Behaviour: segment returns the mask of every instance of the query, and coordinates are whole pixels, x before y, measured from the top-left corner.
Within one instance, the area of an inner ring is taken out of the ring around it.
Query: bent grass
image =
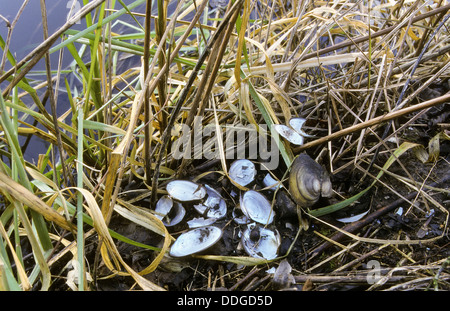
[[[324,164],[335,174],[348,167],[372,179],[368,187],[355,194],[336,193],[342,199],[330,206],[308,212],[314,219],[353,204],[372,187],[387,187],[383,180],[388,175],[400,180],[412,189],[422,189],[403,165],[408,181],[398,174],[388,174],[392,164],[401,162],[401,155],[412,150],[425,162],[439,160],[439,139],[448,139],[448,132],[440,132],[427,149],[412,142],[389,147],[377,133],[386,123],[413,112],[422,112],[447,100],[449,95],[416,105],[417,93],[405,98],[396,90],[409,88],[412,79],[429,82],[448,79],[448,29],[440,25],[450,6],[431,5],[424,1],[406,2],[402,6],[374,1],[300,1],[266,3],[248,0],[232,0],[223,11],[209,7],[207,1],[154,1],[138,0],[126,5],[121,1],[83,1],[82,10],[21,60],[16,60],[8,45],[9,39],[0,37],[0,46],[3,51],[0,76],[1,141],[0,192],[2,196],[0,223],[0,290],[49,290],[58,277],[50,270],[59,265],[63,267],[70,289],[89,290],[91,278],[96,278],[96,262],[87,262],[85,255],[86,237],[97,236],[99,253],[111,276],[130,276],[142,290],[160,290],[164,288],[143,277],[157,269],[174,238],[152,211],[158,195],[164,192],[163,182],[181,176],[192,161],[184,159],[180,163],[171,156],[170,146],[178,138],[170,131],[182,124],[190,125],[196,115],[213,122],[218,133],[224,128],[221,119],[230,123],[267,124],[269,131],[274,124],[286,124],[292,116],[306,117],[308,129],[318,137],[297,148],[275,136],[285,172],[298,152],[306,151],[317,158],[327,159]],[[115,213],[161,237],[161,245],[145,245],[114,232],[108,225]],[[124,259],[116,245],[118,240],[156,253],[153,262],[140,271],[135,271]],[[54,53],[67,54],[74,60],[68,69],[47,62],[46,80],[36,84],[32,69],[36,63]],[[124,181],[138,179],[149,192],[150,206],[142,207],[122,194]],[[48,143],[48,152],[39,155],[37,164],[25,161],[23,152],[30,152],[19,140],[19,136],[40,138]],[[246,257],[204,255],[197,258],[247,265],[269,264],[265,261]],[[383,167],[367,165],[382,145],[390,156]],[[448,212],[422,190],[421,197],[447,215],[442,226],[447,227]],[[69,104],[66,112],[56,116],[54,107],[62,97]],[[223,144],[219,141],[222,175],[228,176]],[[390,244],[389,240],[365,239],[349,235],[356,242]],[[120,69],[125,58],[141,59],[130,68]],[[390,136],[400,136],[410,122],[390,131]],[[15,22],[20,22],[20,11],[16,20],[9,24],[9,34],[13,34]],[[84,22],[84,29],[76,30],[72,27],[77,20]],[[132,16],[133,23],[121,21],[123,15]],[[48,113],[45,103],[48,97],[53,111]],[[45,18],[47,8],[42,0],[40,7]],[[134,12],[141,6],[146,6],[145,12]],[[126,27],[131,33],[116,33]],[[167,10],[172,5],[177,7],[172,13]],[[72,259],[62,256],[69,253]]]

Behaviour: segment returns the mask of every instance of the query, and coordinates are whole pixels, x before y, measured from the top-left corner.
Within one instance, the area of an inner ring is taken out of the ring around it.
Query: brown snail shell
[[[332,193],[332,188],[329,176],[326,170],[309,156],[307,154],[303,153],[296,158],[292,164],[289,179],[289,190],[292,197],[297,204],[303,207],[311,207],[319,200],[320,196],[325,197],[330,197]]]

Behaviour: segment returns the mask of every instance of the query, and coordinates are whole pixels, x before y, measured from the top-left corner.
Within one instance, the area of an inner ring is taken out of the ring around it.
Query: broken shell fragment
[[[188,221],[187,222],[189,228],[195,228],[207,226],[212,225],[218,219],[214,218],[206,218],[200,217],[198,218],[194,218]]]
[[[198,213],[205,216],[205,217],[212,218],[220,219],[226,216],[226,205],[222,204],[219,203],[225,201],[220,201],[214,206],[209,206],[205,204],[200,204],[194,205],[194,207]]]
[[[272,230],[259,226],[253,223],[247,226],[246,230],[243,232],[241,240],[243,246],[248,255],[256,258],[260,258],[264,259],[269,260],[273,259],[277,257],[278,249],[281,243],[281,239],[279,234],[277,230],[272,231]]]
[[[218,191],[207,185],[205,186],[207,193],[207,197],[205,201],[200,204],[194,205],[194,208],[202,215],[209,218],[213,218],[220,219],[226,216],[227,210],[226,202],[225,201]]]
[[[279,124],[275,124],[274,126],[276,131],[284,138],[290,142],[291,143],[297,145],[303,145],[304,140],[303,136],[293,129],[285,125]]]
[[[297,204],[303,207],[311,207],[319,200],[320,196],[326,197],[330,197],[332,193],[332,188],[329,176],[325,169],[310,157],[306,154],[302,153],[296,158],[292,164],[289,179],[289,190],[293,198]]]
[[[347,217],[336,219],[337,220],[340,222],[345,223],[349,223],[357,221],[363,218],[369,211],[370,210],[368,210],[364,212],[359,214],[348,217]]]
[[[290,118],[289,124],[294,130],[304,137],[315,137],[312,135],[306,134],[303,130],[302,128],[304,123],[306,122],[306,119],[302,118],[292,118],[291,120]]]
[[[172,198],[183,202],[196,201],[200,200],[204,198],[206,194],[206,190],[203,186],[190,181],[184,180],[173,180],[167,184],[166,189],[169,194]]]
[[[263,181],[264,186],[266,187],[270,187],[271,188],[269,189],[274,191],[279,188],[283,186],[282,185],[280,182],[273,178],[271,174],[269,173],[267,173],[264,178]]]
[[[292,285],[291,284],[295,283],[295,279],[293,275],[291,274],[292,270],[292,268],[286,259],[283,259],[280,263],[273,276],[272,283],[274,288],[278,290],[284,288],[288,288]]]
[[[253,190],[249,190],[240,197],[240,207],[243,213],[249,218],[259,223],[266,225],[272,223],[275,214],[270,203],[263,195],[258,192]]]
[[[230,167],[229,172],[229,177],[236,183],[242,186],[245,186],[251,183],[254,179],[256,175],[256,169],[254,163],[249,160],[244,159],[240,159],[233,162]]]
[[[234,210],[233,208],[232,215],[233,219],[236,224],[241,225],[250,223],[250,221],[246,215],[244,214],[240,208],[235,208]]]
[[[170,250],[169,254],[174,257],[182,257],[198,253],[207,249],[219,241],[222,235],[222,231],[220,228],[213,226],[206,226],[193,229],[182,234],[176,239]]]

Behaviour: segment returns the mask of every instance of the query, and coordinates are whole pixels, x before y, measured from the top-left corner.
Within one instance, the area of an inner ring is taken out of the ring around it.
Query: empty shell
[[[184,202],[192,201],[196,201],[200,200],[204,198],[206,194],[206,190],[203,186],[190,181],[184,180],[175,180],[167,183],[166,189],[170,196],[174,199]]]
[[[213,226],[206,226],[193,229],[180,235],[175,241],[170,250],[169,254],[174,257],[182,257],[201,252],[207,249],[219,241],[222,235],[222,231],[220,228]]]
[[[168,215],[171,210],[173,206],[173,202],[171,198],[169,196],[165,195],[166,196],[161,197],[156,204],[155,210],[156,214],[155,216],[161,220],[167,215]]]
[[[186,214],[186,210],[180,202],[174,201],[173,206],[170,212],[162,218],[162,221],[165,226],[168,227],[174,226],[180,223],[184,218]]]
[[[256,169],[254,163],[249,160],[244,159],[240,159],[233,162],[230,167],[229,172],[229,176],[233,181],[242,186],[245,186],[251,183],[255,179],[256,173]]]
[[[270,203],[263,195],[258,192],[253,190],[249,190],[243,194],[240,198],[240,207],[243,213],[249,218],[259,223],[266,225],[272,223],[275,214]]]
[[[278,249],[281,243],[281,239],[279,234],[277,230],[271,230],[254,224],[250,224],[243,233],[241,240],[243,246],[248,255],[256,258],[260,258],[270,260],[276,258],[278,253]]]

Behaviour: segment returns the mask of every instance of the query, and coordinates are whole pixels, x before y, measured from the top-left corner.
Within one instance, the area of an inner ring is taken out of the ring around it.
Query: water
[[[15,59],[19,61],[28,54],[38,45],[43,41],[43,35],[42,20],[40,8],[40,1],[29,1],[22,13],[17,20],[12,31],[9,48]],[[48,23],[49,33],[53,32],[65,22],[66,14],[60,14],[66,11],[66,1],[48,1]],[[0,0],[0,15],[12,24],[23,3],[22,1]],[[44,153],[48,147],[48,143],[33,136],[28,145],[28,150],[34,150],[33,155],[29,152],[25,152],[25,160],[32,162],[36,162],[39,153]],[[0,34],[5,42],[7,39],[9,29],[5,20],[0,20]],[[33,69],[34,73],[45,71],[45,65],[44,61],[40,61]],[[41,73],[36,75],[30,76],[38,81],[43,81],[47,78]],[[26,96],[21,99],[30,107],[32,104],[32,99]],[[58,61],[58,55],[51,55],[51,63],[56,65]],[[7,60],[4,69],[7,70],[11,69],[11,64]],[[0,89],[4,90],[8,84],[7,82],[0,85]],[[21,146],[25,143],[26,137],[20,137]],[[32,120],[27,121],[32,122]]]
[[[28,2],[13,28],[9,48],[16,61],[20,61],[44,40],[40,2],[36,0],[32,0]],[[75,5],[82,4],[82,0],[48,0],[46,2],[47,9],[48,31],[50,35],[65,24],[71,5],[75,1]],[[0,0],[0,15],[4,18],[0,18],[0,35],[6,42],[9,29],[5,20],[12,24],[24,1],[16,0]],[[74,87],[82,88],[81,83],[70,74],[63,75],[58,86],[57,111],[58,117],[70,108],[65,88],[64,78],[68,78],[72,91]],[[36,164],[39,155],[48,151],[49,143],[40,139],[33,135],[28,145],[27,150],[24,155],[25,160]],[[42,82],[46,81],[45,68],[45,62],[43,58],[32,69],[27,76],[31,85],[36,85]],[[69,52],[64,50],[62,60],[62,69],[68,69],[73,60]],[[50,55],[51,70],[56,72],[60,55],[59,51]],[[130,30],[125,26],[118,24],[113,30],[118,33],[125,33]],[[29,107],[32,107],[33,103],[32,99],[27,95],[20,99]],[[72,29],[79,30],[84,29],[86,25],[84,18],[79,24],[75,24]],[[131,23],[135,23],[129,15],[123,15],[121,20]],[[132,11],[144,12],[145,5],[141,5]],[[37,93],[42,100],[45,89],[40,89]],[[0,89],[4,90],[9,82],[5,82],[0,85]],[[19,140],[22,146],[25,143],[26,137],[20,137]],[[7,60],[4,69],[8,70],[12,67]],[[47,112],[51,113],[49,100],[46,105]],[[123,2],[127,5],[135,1],[131,0],[126,0]],[[30,118],[26,121],[32,124],[33,120]],[[116,4],[116,8],[121,9],[120,4]],[[139,22],[143,23],[143,18],[138,18]],[[128,65],[131,65],[129,59],[127,59]],[[61,43],[58,39],[55,44]],[[2,50],[0,55],[4,55]]]

